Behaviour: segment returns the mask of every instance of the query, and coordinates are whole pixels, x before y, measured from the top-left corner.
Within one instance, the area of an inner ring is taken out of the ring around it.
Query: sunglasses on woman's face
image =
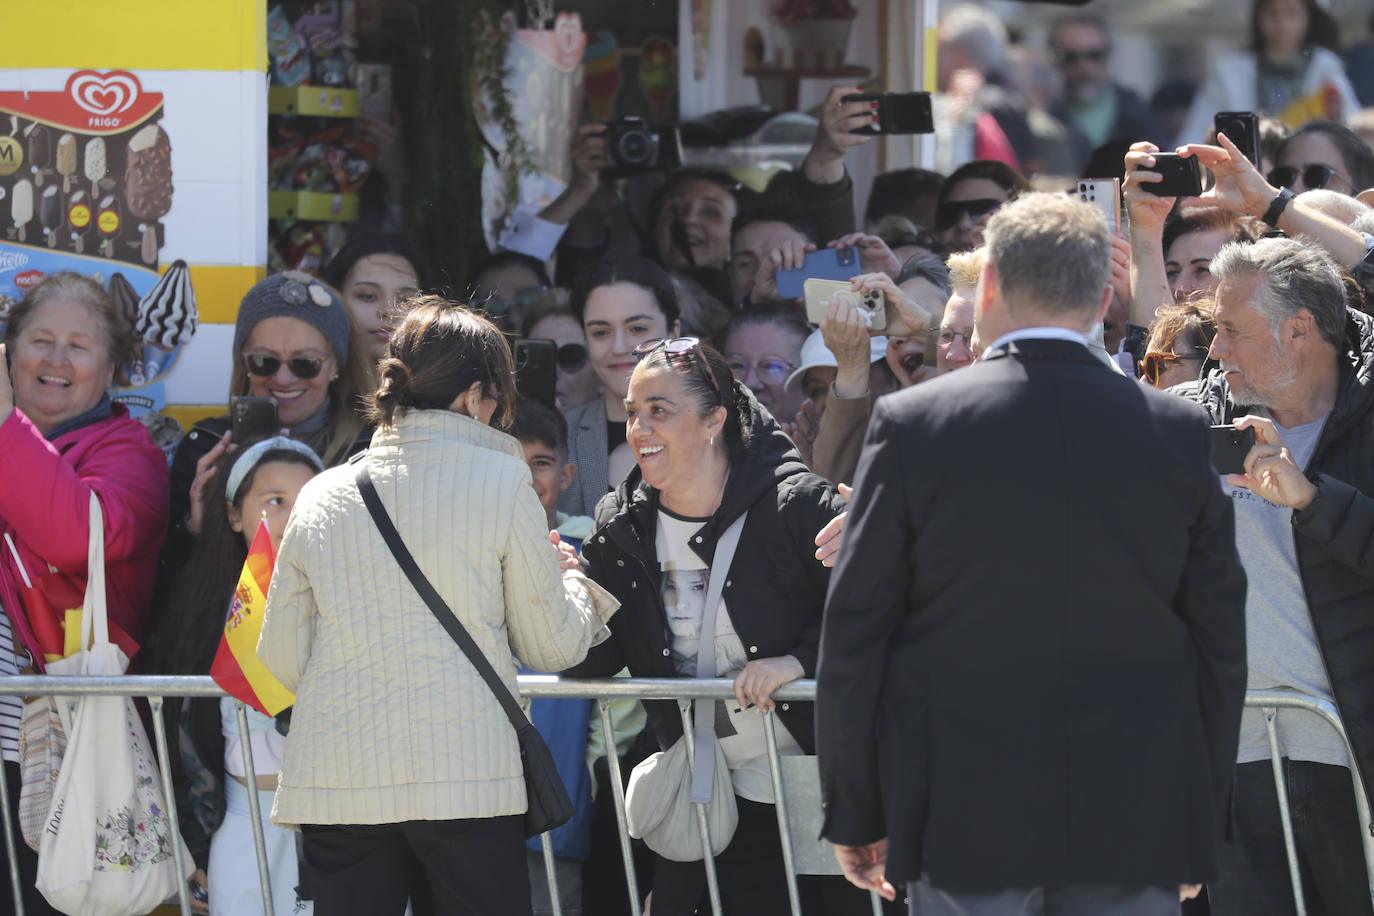
[[[292,375],[301,380],[309,380],[319,375],[325,360],[321,357],[292,357],[285,360],[270,354],[252,353],[244,356],[248,372],[252,375],[265,378],[275,376],[284,363]]]
[[[1006,201],[999,199],[984,198],[954,201],[946,201],[937,213],[935,227],[936,231],[944,231],[960,223],[965,215],[974,222],[994,211]]]
[[[641,361],[647,356],[660,348],[664,350],[670,361],[685,356],[691,356],[694,360],[700,366],[718,397],[723,398],[720,386],[705,357],[701,350],[699,338],[689,336],[645,341],[632,349],[632,355]]]
[[[1204,358],[1202,354],[1194,356],[1185,356],[1170,352],[1149,352],[1139,364],[1140,374],[1151,386],[1157,385],[1159,377],[1173,362],[1194,361],[1199,361]]]
[[[586,365],[588,357],[588,350],[584,345],[572,342],[558,346],[556,356],[558,368],[569,373],[574,373],[579,371]]]
[[[1267,176],[1270,183],[1278,187],[1291,189],[1300,176],[1306,189],[1324,189],[1328,183],[1339,174],[1333,167],[1319,163],[1310,163],[1302,166],[1278,166],[1271,170]]]

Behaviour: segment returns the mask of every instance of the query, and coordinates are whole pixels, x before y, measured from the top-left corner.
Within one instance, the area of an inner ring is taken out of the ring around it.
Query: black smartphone
[[[231,438],[234,443],[240,444],[257,439],[277,435],[279,428],[277,403],[272,398],[243,396],[230,398]]]
[[[1214,125],[1217,132],[1225,135],[1256,168],[1260,168],[1260,153],[1259,120],[1257,113],[1246,111],[1217,112],[1214,117]]]
[[[550,339],[537,339],[522,338],[514,340],[512,347],[516,370],[517,391],[521,397],[537,400],[551,407],[556,407],[557,355],[557,343]]]
[[[1220,474],[1243,474],[1245,458],[1257,442],[1253,426],[1239,431],[1234,425],[1216,425],[1211,427],[1212,445],[1211,461],[1215,470]]]
[[[931,94],[927,92],[911,92],[907,93],[867,93],[847,95],[842,98],[842,102],[877,102],[877,125],[864,126],[851,132],[856,134],[875,135],[925,134],[934,133],[934,127],[931,103]]]
[[[1202,191],[1200,166],[1195,156],[1183,157],[1175,153],[1162,152],[1154,154],[1155,166],[1147,171],[1159,173],[1162,177],[1161,181],[1140,184],[1142,189],[1161,197],[1187,197],[1200,195]]]

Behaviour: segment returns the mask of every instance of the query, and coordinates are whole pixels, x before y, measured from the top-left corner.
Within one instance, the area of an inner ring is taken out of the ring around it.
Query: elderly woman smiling
[[[125,406],[112,403],[106,391],[125,349],[115,303],[96,282],[74,273],[57,273],[33,288],[11,314],[3,344],[9,370],[0,376],[0,554],[0,675],[15,674],[26,656],[37,667],[63,653],[62,619],[66,609],[81,607],[86,584],[90,494],[96,493],[103,509],[108,609],[112,637],[132,658],[145,634],[148,606],[167,513],[167,463],[142,424],[130,418]],[[17,796],[18,773],[15,729],[20,713],[19,697],[0,697],[0,742],[12,796]],[[32,887],[37,857],[22,842],[18,845],[26,893],[35,894],[27,912],[44,912]]]

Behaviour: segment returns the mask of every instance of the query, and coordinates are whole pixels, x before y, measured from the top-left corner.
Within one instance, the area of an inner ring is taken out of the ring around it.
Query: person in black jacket
[[[623,602],[611,625],[611,639],[592,650],[585,662],[567,673],[574,676],[608,676],[627,666],[634,677],[694,677],[705,590],[718,538],[738,517],[745,516],[737,550],[726,574],[715,631],[716,676],[733,677],[737,702],[717,705],[716,720],[740,808],[739,824],[730,846],[715,859],[726,912],[768,915],[790,912],[759,709],[777,709],[780,751],[810,753],[813,736],[811,703],[774,702],[772,692],[790,681],[814,675],[828,570],[815,558],[815,534],[842,510],[843,500],[829,483],[808,471],[775,421],[733,377],[721,354],[689,337],[645,343],[629,385],[627,437],[638,463],[621,486],[598,503],[595,530],[582,546],[589,574]],[[705,872],[700,864],[657,860],[652,903],[655,916],[705,911]],[[644,703],[659,744],[666,749],[683,734],[679,710],[671,700]],[[867,901],[834,879],[818,879],[808,891],[823,894],[837,889],[852,894],[838,911],[867,912]]]
[[[1374,634],[1370,612],[1374,609],[1374,319],[1348,307],[1339,265],[1315,245],[1278,237],[1224,246],[1210,264],[1217,285],[1216,332],[1209,355],[1221,364],[1200,380],[1170,389],[1202,403],[1215,423],[1255,429],[1256,443],[1245,459],[1245,474],[1226,476],[1223,486],[1236,511],[1237,544],[1251,584],[1247,600],[1249,686],[1253,689],[1290,688],[1334,702],[1355,753],[1353,762],[1336,732],[1310,714],[1282,710],[1275,721],[1308,910],[1346,914],[1371,913],[1370,896],[1351,784],[1351,765],[1369,791],[1374,768]],[[1257,709],[1242,718],[1231,835],[1223,848],[1221,880],[1208,887],[1213,914],[1291,913],[1293,899],[1263,717]]]
[[[852,882],[890,895],[906,880],[917,914],[1178,914],[1180,897],[1215,875],[1245,684],[1245,579],[1236,554],[1232,508],[1211,468],[1206,418],[1190,405],[1108,371],[1089,349],[1084,335],[1110,305],[1110,240],[1104,223],[1085,203],[1047,194],[1029,194],[1000,209],[988,223],[987,253],[975,304],[979,333],[990,343],[977,364],[879,399],[868,430],[825,613],[818,673],[817,738],[825,835]]]

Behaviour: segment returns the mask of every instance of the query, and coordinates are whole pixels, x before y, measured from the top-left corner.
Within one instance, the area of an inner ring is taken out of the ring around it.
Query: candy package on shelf
[[[267,44],[271,65],[271,80],[274,85],[295,86],[305,84],[310,76],[310,59],[307,49],[298,39],[281,6],[274,6],[269,10],[267,20]]]
[[[375,144],[348,135],[343,127],[334,127],[306,138],[289,129],[277,130],[277,141],[269,150],[269,189],[276,190],[309,191],[327,193],[356,193],[366,178],[376,157]]]

